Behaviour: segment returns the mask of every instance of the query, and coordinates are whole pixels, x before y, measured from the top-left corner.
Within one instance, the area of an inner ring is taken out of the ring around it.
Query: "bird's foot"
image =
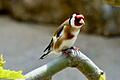
[[[70,54],[71,52],[70,48],[66,49],[62,50],[62,51],[65,56],[69,56],[69,52]]]
[[[79,51],[81,49],[79,48],[74,46],[69,49],[71,49]]]
[[[71,54],[69,53],[73,53],[72,52],[71,48],[72,49],[76,51],[79,51],[80,49],[80,48],[73,46],[73,47],[62,50],[62,51],[65,56],[69,56]]]

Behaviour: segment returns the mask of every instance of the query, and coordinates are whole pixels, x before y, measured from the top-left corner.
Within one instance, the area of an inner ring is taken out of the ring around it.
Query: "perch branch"
[[[69,52],[69,56],[64,55],[64,54],[60,56],[54,60],[45,65],[43,65],[43,66],[36,69],[30,72],[25,75],[27,78],[27,80],[51,80],[53,75],[62,70],[63,69],[67,68],[68,67],[74,67],[78,69],[80,71],[86,76],[88,80],[106,80],[104,79],[100,79],[101,75],[102,75],[106,74],[96,66],[90,59],[78,50],[69,49],[68,52]]]

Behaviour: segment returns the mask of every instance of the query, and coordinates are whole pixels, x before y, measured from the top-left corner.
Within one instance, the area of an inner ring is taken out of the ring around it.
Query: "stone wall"
[[[107,5],[102,2],[102,0],[90,0],[92,1],[86,0],[0,0],[0,10],[5,11],[6,11],[14,18],[21,21],[30,21],[46,23],[52,23],[59,24],[65,20],[67,18],[73,13],[78,12],[83,14],[84,16],[85,14],[86,21],[86,25],[83,29],[83,32],[92,33],[108,36],[113,36],[120,35],[120,9],[119,7],[115,7]]]

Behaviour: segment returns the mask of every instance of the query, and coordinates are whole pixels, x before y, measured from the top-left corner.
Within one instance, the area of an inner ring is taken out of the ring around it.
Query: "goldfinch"
[[[63,51],[64,50],[71,48],[74,44],[77,38],[77,36],[79,33],[81,27],[85,24],[84,20],[84,16],[81,14],[73,14],[73,15],[61,24],[56,31],[52,37],[52,38],[49,44],[45,49],[44,52],[47,52],[43,54],[40,58],[40,59],[44,59],[44,57],[50,53],[59,53]]]

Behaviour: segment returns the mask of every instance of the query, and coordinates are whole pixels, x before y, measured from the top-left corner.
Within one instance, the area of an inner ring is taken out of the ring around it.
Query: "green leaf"
[[[3,79],[25,79],[25,77],[26,76],[22,75],[22,71],[17,71],[2,69],[4,68],[0,67],[0,78]]]
[[[22,73],[22,71],[17,71],[4,69],[3,67],[6,61],[3,59],[3,55],[0,55],[0,80],[3,79],[13,79],[11,80],[20,79],[25,79],[25,77]]]
[[[6,62],[4,59],[2,53],[0,56],[0,67],[3,67]]]

